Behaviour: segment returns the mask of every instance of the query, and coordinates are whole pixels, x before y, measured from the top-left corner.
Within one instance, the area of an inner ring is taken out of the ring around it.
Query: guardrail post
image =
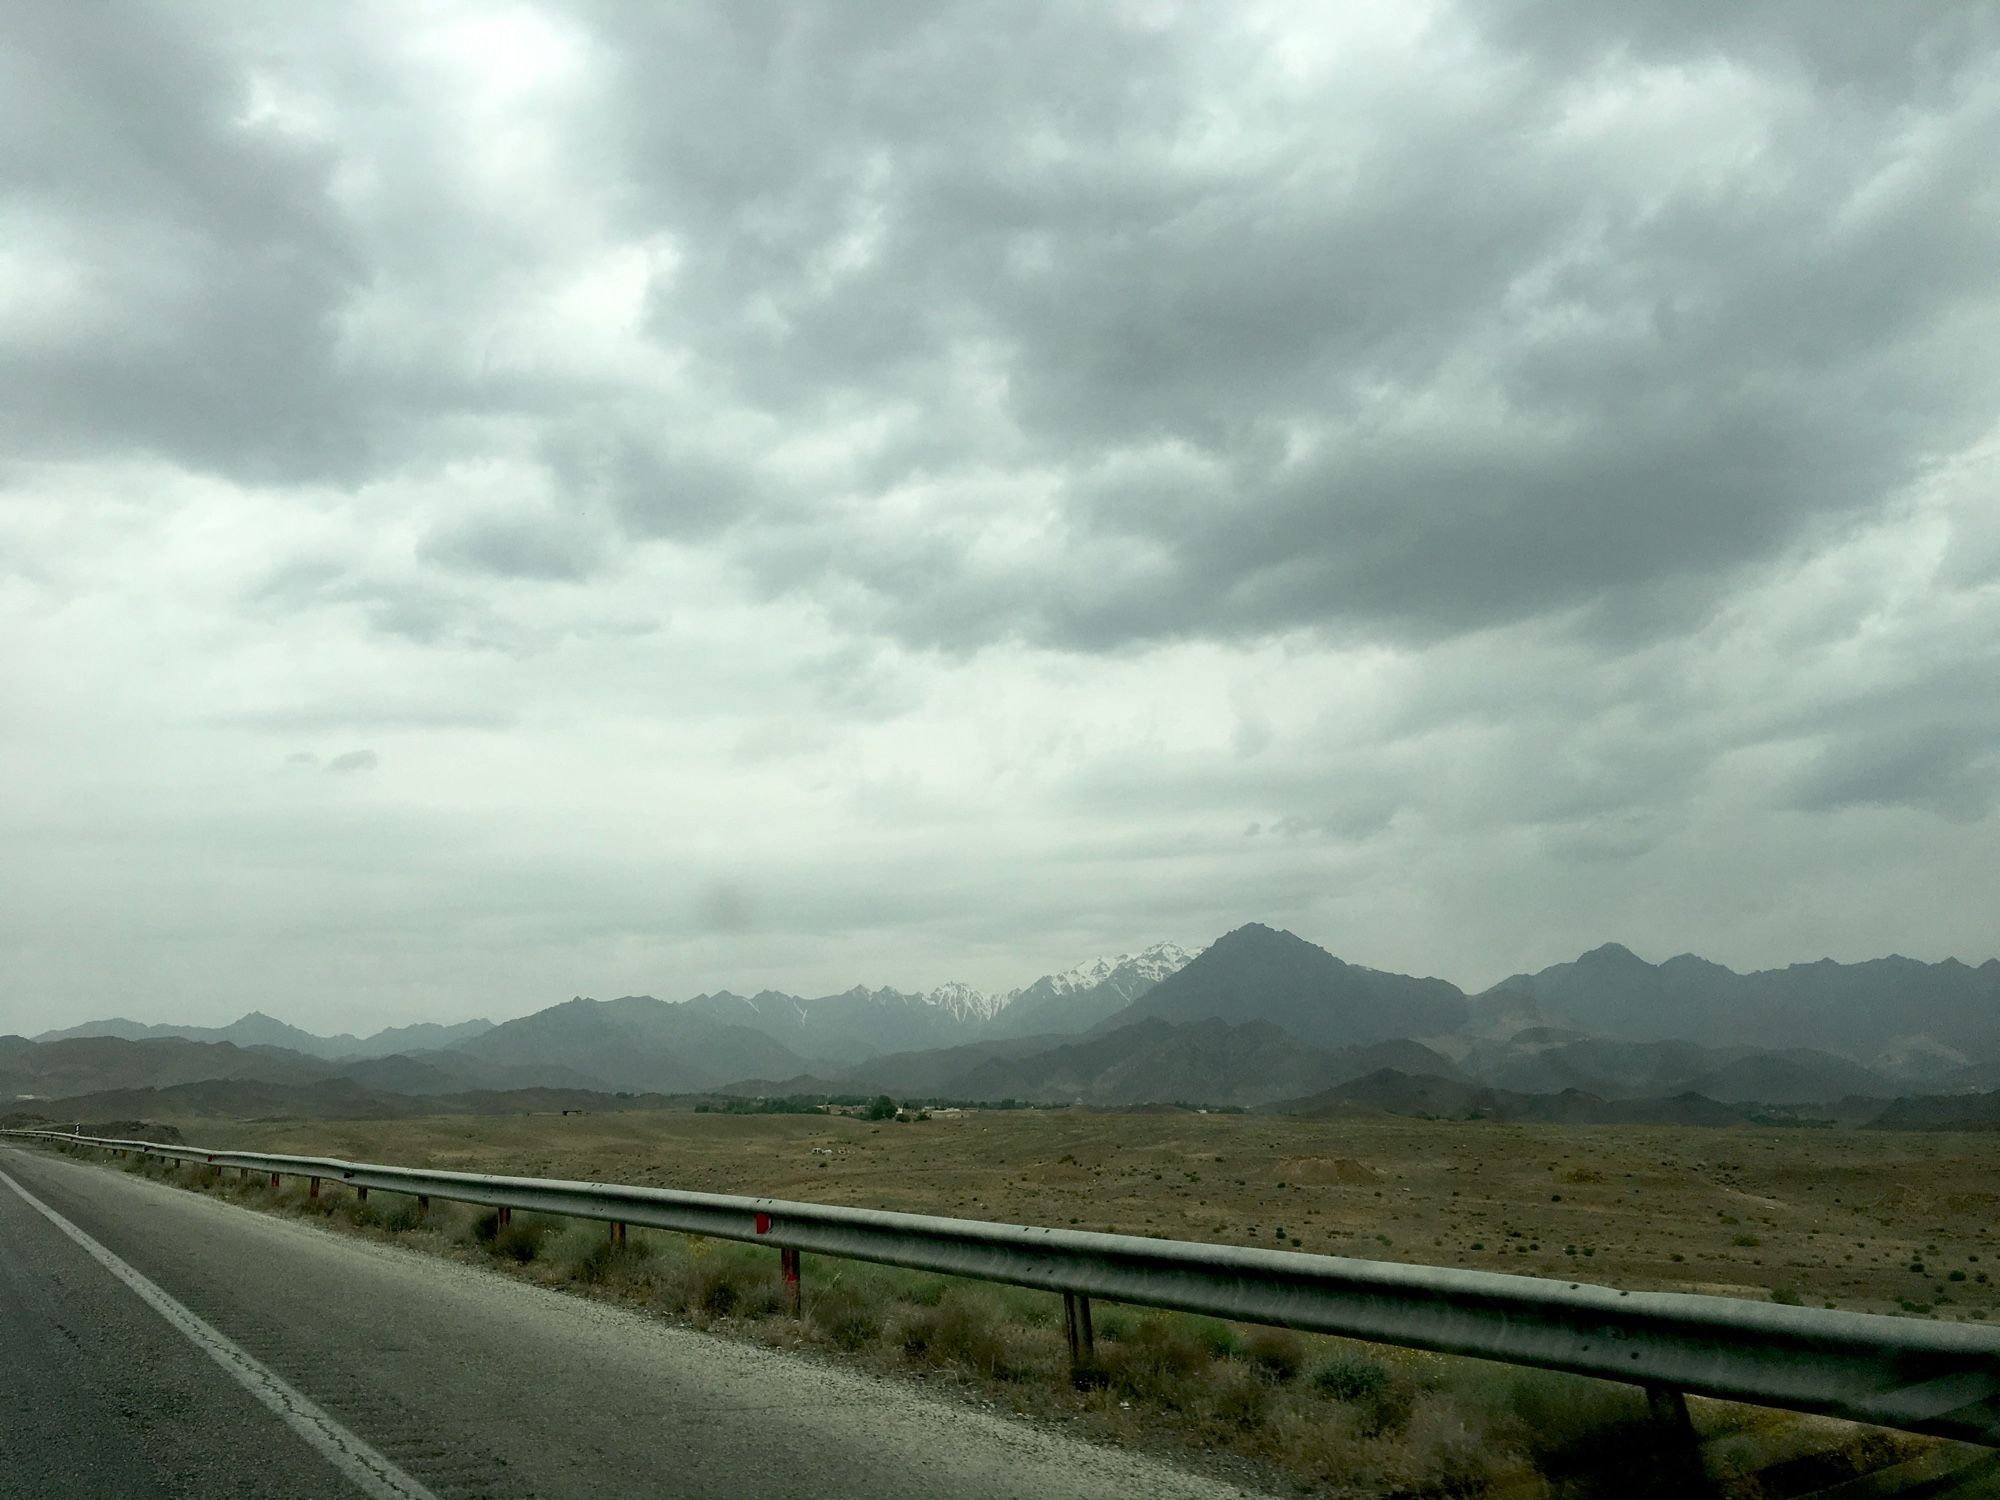
[[[781,1247],[781,1272],[785,1286],[788,1309],[794,1317],[800,1316],[802,1308],[801,1262],[800,1250],[790,1247]]]
[[[1679,1482],[1688,1495],[1712,1494],[1698,1440],[1683,1392],[1676,1387],[1645,1385],[1649,1413],[1659,1435],[1661,1453],[1664,1463],[1680,1474]]]
[[[614,1221],[610,1225],[610,1243],[615,1248],[623,1248],[627,1241],[627,1227],[624,1222]]]
[[[1065,1291],[1063,1295],[1065,1328],[1073,1382],[1079,1386],[1092,1383],[1095,1372],[1094,1332],[1090,1302],[1087,1296]]]
[[[428,1195],[417,1195],[416,1200],[416,1212],[419,1218],[427,1217],[430,1209],[430,1199]]]
[[[1693,1440],[1694,1432],[1684,1393],[1677,1388],[1649,1385],[1644,1387],[1651,1417],[1663,1429],[1681,1438]]]
[[[358,1201],[366,1201],[368,1197],[368,1188],[364,1185],[357,1185],[355,1189],[356,1196]]]
[[[274,1189],[280,1188],[281,1183],[280,1174],[273,1171],[270,1175],[270,1186]]]
[[[318,1198],[320,1191],[320,1178],[312,1175],[309,1179],[308,1196],[311,1198]]]
[[[511,1224],[511,1208],[507,1206],[496,1206],[496,1227],[503,1228]]]

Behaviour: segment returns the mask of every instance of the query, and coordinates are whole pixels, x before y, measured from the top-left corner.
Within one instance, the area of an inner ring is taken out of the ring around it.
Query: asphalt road
[[[0,1496],[10,1497],[423,1497],[719,1496],[963,1500],[979,1497],[1152,1497],[1220,1500],[1243,1490],[950,1402],[899,1383],[725,1340],[394,1247],[355,1240],[42,1151],[0,1147]]]

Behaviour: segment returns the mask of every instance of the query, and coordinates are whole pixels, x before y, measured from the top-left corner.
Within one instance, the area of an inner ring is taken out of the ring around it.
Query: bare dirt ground
[[[902,1124],[838,1117],[652,1113],[442,1118],[383,1122],[179,1123],[189,1141],[459,1169],[639,1183],[1515,1272],[1643,1289],[1679,1290],[1954,1319],[1999,1318],[2000,1133],[1908,1134],[1864,1131],[1531,1126],[1393,1119],[1315,1120],[1226,1115],[971,1111]]]

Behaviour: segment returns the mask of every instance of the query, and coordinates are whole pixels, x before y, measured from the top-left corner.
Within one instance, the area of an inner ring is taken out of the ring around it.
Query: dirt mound
[[[159,1144],[180,1144],[184,1142],[181,1132],[174,1126],[146,1120],[122,1119],[83,1123],[82,1134],[96,1136],[100,1138],[143,1141]]]
[[[1367,1185],[1382,1181],[1382,1174],[1351,1157],[1302,1157],[1286,1159],[1280,1165],[1281,1180],[1304,1185]]]

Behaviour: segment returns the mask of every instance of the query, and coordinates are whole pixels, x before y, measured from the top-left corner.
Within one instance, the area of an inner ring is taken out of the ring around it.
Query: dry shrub
[[[501,1225],[498,1210],[487,1209],[475,1212],[463,1227],[465,1235],[474,1243],[490,1247],[498,1234]]]
[[[934,1364],[955,1364],[995,1379],[1012,1379],[1019,1373],[992,1309],[981,1300],[954,1289],[932,1306],[910,1306],[896,1319],[890,1336],[908,1357]]]
[[[704,1257],[689,1269],[686,1279],[685,1305],[690,1313],[713,1318],[758,1318],[777,1312],[784,1304],[784,1298],[769,1270],[758,1270],[735,1261],[717,1257]]]
[[[1108,1384],[1120,1394],[1181,1409],[1200,1404],[1200,1383],[1214,1361],[1205,1342],[1181,1320],[1154,1315],[1137,1319],[1122,1337],[1098,1342],[1098,1359]]]
[[[379,1211],[380,1226],[388,1232],[397,1233],[411,1232],[423,1226],[424,1220],[413,1197],[403,1196],[393,1200]]]
[[[1271,1383],[1258,1369],[1235,1360],[1212,1361],[1190,1384],[1192,1398],[1184,1406],[1223,1435],[1251,1431],[1263,1425],[1272,1406]]]
[[[1411,1476],[1411,1489],[1431,1500],[1474,1500],[1502,1489],[1511,1496],[1546,1491],[1523,1456],[1509,1452],[1443,1402],[1428,1399],[1420,1404],[1397,1442],[1397,1457]]]
[[[1455,1367],[1448,1382],[1440,1388],[1436,1405],[1456,1420],[1483,1421],[1563,1494],[1616,1496],[1618,1500],[1678,1500],[1687,1484],[1677,1435],[1653,1421],[1642,1394],[1633,1387],[1551,1372],[1467,1364]]]
[[[873,1343],[882,1335],[882,1318],[878,1306],[851,1289],[838,1286],[809,1298],[806,1315],[816,1333],[838,1348],[849,1351],[858,1350]]]
[[[1323,1395],[1352,1409],[1358,1432],[1374,1438],[1399,1431],[1409,1422],[1416,1394],[1413,1384],[1382,1362],[1359,1354],[1338,1354],[1321,1363],[1312,1374],[1312,1385]]]
[[[496,1256],[524,1264],[532,1262],[538,1254],[543,1232],[541,1225],[515,1223],[501,1227],[494,1237],[490,1248]]]
[[[538,1259],[559,1277],[597,1286],[652,1254],[652,1246],[642,1237],[629,1239],[623,1244],[614,1243],[608,1225],[594,1220],[571,1219],[543,1240]]]
[[[544,1238],[558,1227],[558,1222],[545,1216],[520,1216],[503,1225],[497,1210],[487,1209],[475,1214],[463,1227],[460,1234],[498,1258],[526,1265],[537,1259]]]
[[[331,1218],[339,1211],[341,1204],[333,1194],[324,1190],[316,1196],[310,1195],[307,1189],[300,1187],[295,1205],[301,1213]]]
[[[1214,1358],[1226,1358],[1238,1352],[1240,1337],[1237,1327],[1218,1319],[1201,1317],[1188,1320],[1188,1329],[1192,1337]]]
[[[1305,1342],[1295,1331],[1274,1327],[1259,1327],[1250,1331],[1241,1341],[1240,1354],[1264,1377],[1281,1385],[1297,1378],[1306,1363],[1307,1355]]]

